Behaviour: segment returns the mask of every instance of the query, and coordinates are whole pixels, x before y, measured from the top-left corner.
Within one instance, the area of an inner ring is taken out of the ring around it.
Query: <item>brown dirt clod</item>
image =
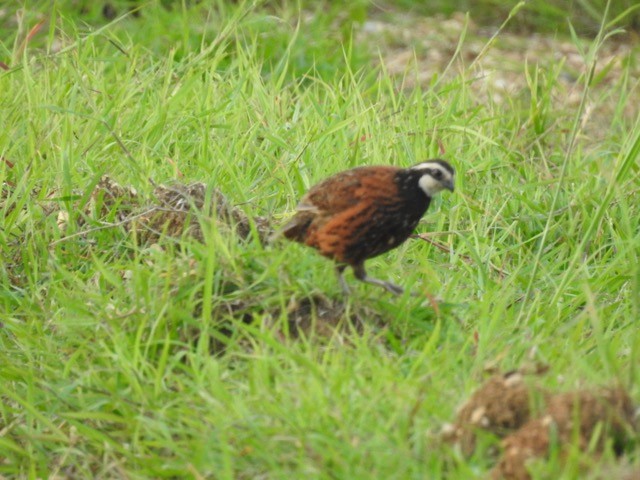
[[[110,214],[130,232],[135,232],[142,243],[156,243],[162,236],[177,237],[185,235],[203,243],[205,236],[201,224],[210,215],[218,228],[233,229],[241,239],[246,239],[251,235],[252,221],[263,243],[271,232],[268,221],[261,217],[251,218],[239,208],[231,204],[224,194],[218,189],[209,190],[205,183],[197,182],[189,184],[156,185],[153,191],[155,202],[144,202],[132,187],[122,187],[105,174],[94,189],[85,214],[99,220],[106,219]]]
[[[503,454],[492,472],[492,479],[497,480],[527,480],[531,479],[527,466],[528,462],[536,458],[545,459],[552,444],[557,443],[561,451],[561,455],[566,454],[568,445],[575,445],[582,451],[586,451],[589,447],[593,448],[592,456],[601,454],[610,441],[614,450],[618,454],[622,452],[630,437],[630,433],[636,429],[634,423],[635,407],[628,393],[620,388],[609,388],[597,391],[584,390],[558,394],[549,398],[546,409],[541,416],[529,421],[518,430],[503,440]]]
[[[344,303],[336,300],[331,300],[321,295],[315,295],[299,300],[293,298],[286,309],[289,334],[294,338],[316,336],[324,338],[329,338],[351,327],[358,331],[362,329],[362,319],[356,314],[347,314]]]
[[[503,437],[521,426],[529,420],[531,414],[532,388],[525,382],[522,374],[517,371],[501,374],[497,374],[489,378],[481,387],[476,390],[468,401],[460,408],[454,425],[449,427],[445,435],[446,440],[459,445],[464,455],[469,456],[475,451],[476,437],[479,430],[491,433],[499,437]]]
[[[227,344],[242,324],[248,325],[253,324],[261,329],[272,330],[280,342],[302,338],[314,338],[321,341],[337,341],[342,344],[348,342],[345,334],[354,331],[359,333],[363,331],[365,317],[368,325],[375,324],[375,315],[363,309],[348,312],[343,301],[330,299],[320,294],[313,294],[307,297],[291,299],[287,306],[283,309],[275,305],[265,307],[260,298],[254,298],[253,301],[239,300],[218,304],[211,315],[218,320],[215,335],[210,337],[209,348],[211,354],[220,355],[225,352]],[[187,343],[194,343],[199,339],[201,334],[198,324],[185,329],[181,340]],[[202,313],[200,302],[192,314],[197,319]],[[252,346],[239,340],[247,350],[251,350]]]

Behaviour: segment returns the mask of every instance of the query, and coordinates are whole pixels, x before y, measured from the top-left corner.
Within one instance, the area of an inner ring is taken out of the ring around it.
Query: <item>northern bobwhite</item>
[[[435,195],[444,189],[454,192],[454,180],[455,172],[452,166],[444,160],[434,159],[406,168],[387,166],[374,166],[360,167],[341,172],[321,182],[310,189],[297,206],[297,213],[282,231],[286,238],[312,247],[337,263],[337,271],[342,289],[348,294],[349,289],[343,277],[344,268],[351,266],[358,280],[382,287],[394,294],[401,294],[404,290],[397,285],[367,276],[364,264],[366,260],[386,252],[400,245],[411,235]]]

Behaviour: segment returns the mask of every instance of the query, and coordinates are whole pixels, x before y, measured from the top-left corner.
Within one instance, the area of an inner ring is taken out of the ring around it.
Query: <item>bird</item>
[[[315,248],[319,253],[335,262],[340,285],[347,296],[351,291],[344,278],[345,269],[350,266],[357,280],[381,287],[394,295],[401,295],[404,290],[398,285],[368,276],[365,267],[365,261],[397,247],[407,240],[428,208],[433,197],[445,189],[454,192],[455,169],[446,161],[441,159],[431,159],[406,168],[381,165],[357,167],[337,173],[312,187],[302,198],[297,206],[295,215],[279,232],[287,239]]]

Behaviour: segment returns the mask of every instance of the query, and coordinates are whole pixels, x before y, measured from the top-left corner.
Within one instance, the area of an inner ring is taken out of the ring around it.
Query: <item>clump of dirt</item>
[[[566,457],[571,446],[598,458],[610,445],[617,456],[622,455],[638,432],[636,421],[636,406],[625,389],[618,387],[587,389],[555,394],[531,381],[525,381],[525,370],[520,370],[492,376],[472,394],[468,401],[459,409],[454,424],[444,426],[442,433],[444,440],[457,445],[466,457],[475,453],[478,436],[486,433],[502,439],[502,453],[491,472],[492,480],[530,480],[529,463],[535,460],[545,460],[556,446],[562,460]],[[632,466],[618,469],[625,474],[636,471]],[[546,369],[538,369],[535,373],[543,373]],[[495,451],[489,451],[492,457]]]
[[[487,432],[502,438],[524,425],[530,418],[532,414],[532,406],[536,396],[541,396],[545,393],[538,387],[529,385],[525,382],[523,374],[517,370],[503,374],[497,374],[491,377],[479,388],[473,393],[471,397],[459,410],[454,424],[444,426],[443,433],[445,440],[458,445],[465,456],[470,456],[475,452],[476,438],[479,432]]]
[[[217,189],[211,191],[209,200],[207,196],[207,186],[203,183],[198,182],[186,185],[158,186],[154,189],[154,195],[157,201],[156,211],[142,216],[137,220],[137,224],[143,225],[148,232],[148,241],[157,241],[159,231],[171,236],[179,236],[186,232],[191,237],[199,241],[205,241],[200,221],[192,221],[193,214],[197,212],[212,214],[214,218],[218,220],[220,226],[232,227],[241,239],[247,239],[251,233],[251,223],[255,224],[260,239],[263,243],[271,232],[267,220],[262,217],[250,217],[238,207],[231,204],[223,193]]]
[[[354,332],[362,333],[365,324],[375,326],[379,316],[363,307],[356,307],[352,310],[347,310],[344,301],[331,299],[319,294],[314,294],[303,298],[292,298],[284,309],[277,305],[265,305],[259,297],[224,302],[215,306],[211,317],[218,319],[215,334],[210,336],[209,345],[210,354],[222,355],[234,337],[242,329],[241,325],[250,325],[260,321],[256,326],[260,329],[271,329],[280,341],[285,342],[289,339],[312,338],[319,340],[337,340],[342,343],[346,342],[345,335]],[[182,341],[192,344],[202,336],[200,326],[195,325],[182,331]],[[193,318],[199,318],[203,312],[199,303],[193,314]],[[240,339],[239,343],[249,351],[251,346]]]
[[[330,338],[335,335],[353,330],[361,333],[363,328],[363,318],[356,312],[347,312],[345,305],[342,301],[332,300],[322,295],[317,294],[301,299],[292,298],[286,309],[287,327],[288,333],[292,338],[313,337]]]
[[[106,219],[110,217],[120,222],[125,221],[139,205],[141,201],[136,190],[132,187],[124,187],[120,185],[108,176],[104,175],[93,189],[90,199],[84,213],[89,216],[96,219]]]
[[[628,393],[623,388],[608,388],[600,390],[583,390],[559,394],[549,397],[545,411],[538,417],[530,420],[519,429],[503,440],[503,454],[491,474],[493,480],[527,480],[531,478],[526,465],[532,460],[546,458],[551,447],[555,444],[559,447],[561,454],[566,454],[568,445],[575,445],[583,452],[591,448],[591,455],[599,455],[603,452],[607,444],[611,443],[615,452],[620,455],[629,442],[636,428],[634,416],[635,406]]]
[[[97,220],[103,220],[111,215],[115,215],[115,220],[130,232],[135,232],[140,242],[147,243],[157,243],[162,236],[179,237],[185,235],[203,243],[205,237],[202,227],[203,222],[214,221],[217,227],[235,231],[241,239],[246,239],[250,236],[253,224],[261,241],[265,242],[271,231],[268,221],[262,217],[250,217],[238,207],[233,205],[219,189],[210,190],[204,183],[198,182],[188,184],[156,185],[153,191],[154,201],[143,201],[133,188],[121,186],[107,176],[103,176],[91,195],[91,200],[85,213]]]

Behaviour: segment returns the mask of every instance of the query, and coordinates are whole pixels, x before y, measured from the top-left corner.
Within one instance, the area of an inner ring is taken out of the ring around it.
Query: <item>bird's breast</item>
[[[420,219],[426,210],[426,206],[403,205],[397,204],[385,204],[373,205],[363,212],[358,221],[354,221],[354,227],[347,239],[344,251],[344,259],[349,263],[355,263],[384,253],[402,244],[414,231]]]

